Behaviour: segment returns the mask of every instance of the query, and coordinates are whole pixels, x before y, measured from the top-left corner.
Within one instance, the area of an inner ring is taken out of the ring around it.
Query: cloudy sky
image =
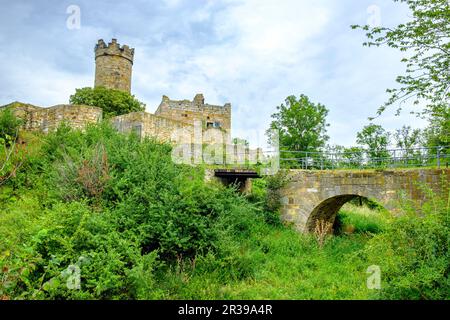
[[[331,144],[354,145],[356,134],[387,98],[385,89],[395,86],[395,77],[404,71],[400,53],[388,48],[363,48],[364,33],[350,28],[352,24],[380,23],[389,27],[408,20],[408,11],[404,6],[391,0],[148,0],[113,1],[0,0],[0,106],[16,100],[42,106],[66,103],[75,88],[93,86],[95,65],[93,47],[101,37],[107,42],[116,37],[120,44],[127,44],[135,48],[135,62],[133,68],[132,93],[147,105],[147,112],[155,112],[163,94],[173,99],[192,99],[196,93],[204,93],[206,102],[213,104],[232,103],[233,136],[248,137],[253,144],[261,144],[260,137],[270,123],[270,116],[288,95],[307,94],[312,101],[323,103],[330,111],[328,119]],[[415,127],[423,127],[425,123],[405,112],[398,118],[393,109],[374,121],[390,130],[409,124]],[[73,24],[73,5],[80,10],[80,25]]]

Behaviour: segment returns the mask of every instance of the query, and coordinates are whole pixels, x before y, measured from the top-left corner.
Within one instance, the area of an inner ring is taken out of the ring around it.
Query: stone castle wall
[[[131,113],[115,117],[111,120],[114,126],[118,131],[127,133],[133,131],[141,137],[153,137],[159,141],[184,144],[192,144],[198,142],[196,139],[201,139],[199,142],[201,144],[224,143],[225,136],[220,130],[214,129],[205,129],[200,126],[195,126],[193,124],[163,117],[145,112],[134,112]]]
[[[197,94],[192,101],[188,100],[170,100],[167,96],[163,96],[162,101],[155,113],[155,115],[191,124],[195,121],[201,121],[202,125],[205,129],[213,128],[223,130],[224,132],[229,134],[231,129],[231,107],[230,103],[223,106],[204,104],[204,98],[202,94]]]
[[[88,123],[98,123],[102,118],[102,109],[96,107],[81,105],[58,105],[47,108],[43,108],[27,104],[17,103],[12,104],[5,107],[11,107],[14,115],[24,121],[23,128],[24,130],[48,132],[54,130],[64,122],[76,129],[84,129]]]
[[[135,131],[140,137],[153,137],[162,142],[168,142],[182,144],[222,144],[230,143],[230,134],[222,128],[207,128],[204,124],[198,117],[194,117],[189,121],[180,121],[178,117],[170,118],[168,114],[162,116],[145,112],[134,112],[112,118],[113,125],[121,132],[128,132]],[[102,108],[82,105],[58,105],[47,108],[40,107],[29,104],[14,102],[4,107],[10,107],[13,111],[14,115],[24,121],[23,129],[33,131],[40,131],[46,133],[54,130],[64,122],[76,129],[84,129],[87,123],[98,123],[102,118]]]
[[[193,129],[192,125],[186,124],[178,121],[156,116],[150,113],[144,112],[135,112],[115,117],[112,120],[113,126],[121,132],[129,132],[133,131],[141,137],[153,137],[158,140],[164,142],[178,142],[173,132],[178,132],[183,133],[184,131],[185,136],[181,138],[184,141],[189,139],[193,133]]]

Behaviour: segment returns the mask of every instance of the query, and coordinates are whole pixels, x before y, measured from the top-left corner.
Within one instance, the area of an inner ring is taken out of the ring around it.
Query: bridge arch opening
[[[333,228],[329,231],[334,233],[336,218],[339,212],[343,205],[355,199],[359,199],[360,206],[370,198],[361,195],[355,194],[345,194],[331,197],[323,201],[316,206],[311,213],[307,221],[306,226],[306,232],[314,232],[317,225],[321,222],[323,226],[324,222]]]

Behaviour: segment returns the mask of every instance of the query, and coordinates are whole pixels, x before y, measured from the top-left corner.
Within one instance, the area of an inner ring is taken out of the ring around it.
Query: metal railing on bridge
[[[280,166],[286,168],[309,169],[327,170],[325,169],[362,169],[385,168],[439,167],[448,167],[450,158],[450,146],[440,147],[419,148],[399,149],[365,150],[361,149],[356,151],[346,152],[341,152],[323,151],[319,152],[284,150],[280,150]]]

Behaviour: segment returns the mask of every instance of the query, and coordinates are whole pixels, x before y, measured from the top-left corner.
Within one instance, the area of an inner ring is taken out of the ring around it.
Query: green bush
[[[76,89],[76,93],[70,96],[70,103],[83,105],[94,106],[102,108],[105,116],[115,116],[125,114],[132,112],[141,111],[145,111],[145,104],[139,101],[132,95],[126,92],[118,90],[103,88],[105,87],[94,87],[96,88],[84,87],[86,88]]]
[[[267,190],[265,200],[265,208],[269,211],[274,211],[272,212],[278,211],[281,206],[281,195],[279,191],[288,181],[288,176],[287,178],[288,171],[284,170],[280,170],[276,174],[267,176],[265,177]]]
[[[254,179],[252,183],[252,192],[246,197],[249,201],[257,205],[259,211],[262,215],[265,222],[271,225],[276,226],[281,226],[282,224],[280,217],[279,208],[279,203],[275,202],[280,200],[278,192],[279,188],[284,184],[278,180],[282,180],[278,175],[275,177],[270,176],[259,179]]]
[[[414,206],[403,205],[404,210],[403,215],[394,219],[387,227],[385,232],[378,235],[369,241],[366,250],[369,262],[380,267],[382,279],[382,289],[377,297],[385,299],[449,299],[450,283],[449,279],[450,265],[449,243],[450,239],[450,212],[448,196],[440,197],[428,191],[428,200],[422,207],[421,213]]]
[[[19,129],[22,124],[21,120],[14,116],[13,111],[9,108],[5,108],[2,110],[0,110],[0,139],[2,139],[6,140],[12,137],[12,138],[16,138],[18,134]]]
[[[173,163],[171,159],[171,146],[148,139],[140,140],[136,135],[124,135],[117,132],[107,123],[87,127],[84,133],[62,126],[56,131],[45,136],[40,155],[39,164],[30,172],[46,182],[45,188],[42,184],[36,185],[41,206],[33,209],[33,215],[39,216],[29,228],[25,216],[22,229],[27,231],[22,243],[26,250],[16,250],[13,242],[0,243],[0,248],[13,248],[1,266],[8,270],[5,278],[10,285],[1,294],[14,297],[52,299],[118,299],[159,298],[162,294],[155,285],[156,281],[154,275],[166,263],[172,265],[178,261],[190,261],[209,253],[225,258],[223,266],[240,277],[248,275],[250,270],[245,260],[234,256],[227,246],[249,236],[254,225],[263,221],[258,210],[234,190],[204,182],[203,175],[198,169]],[[67,285],[74,268],[79,268],[81,276],[81,288],[76,290],[68,290]],[[4,225],[14,228],[14,216],[8,215]]]

